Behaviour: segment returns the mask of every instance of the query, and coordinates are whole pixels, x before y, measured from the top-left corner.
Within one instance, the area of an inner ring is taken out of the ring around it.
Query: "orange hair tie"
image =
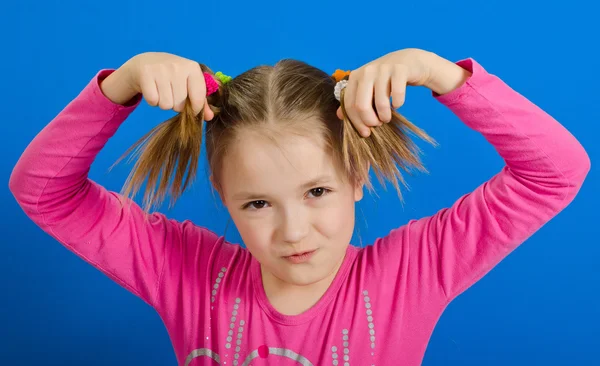
[[[337,69],[332,75],[336,81],[337,82],[338,82],[350,75],[350,71],[346,71],[339,69]]]

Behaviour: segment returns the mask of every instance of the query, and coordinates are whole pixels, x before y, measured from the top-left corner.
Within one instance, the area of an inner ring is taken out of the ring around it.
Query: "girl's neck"
[[[335,278],[343,262],[343,258],[331,274],[319,281],[309,285],[300,286],[287,283],[279,279],[261,267],[262,282],[266,296],[273,308],[282,314],[290,316],[294,315],[298,315],[309,309],[317,303],[325,293]]]

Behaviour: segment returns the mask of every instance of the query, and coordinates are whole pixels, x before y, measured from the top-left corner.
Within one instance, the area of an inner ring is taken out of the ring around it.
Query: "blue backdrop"
[[[201,61],[232,76],[259,64],[271,64],[286,57],[299,58],[332,73],[336,68],[351,69],[398,48],[415,47],[428,49],[454,61],[470,56],[562,122],[585,146],[594,165],[576,201],[450,306],[437,324],[425,357],[423,365],[587,365],[600,363],[599,246],[596,210],[600,204],[597,136],[600,132],[598,59],[593,45],[598,41],[597,10],[583,0],[565,2],[494,0],[461,4],[447,1],[315,1],[293,2],[269,1],[120,1],[86,2],[79,1],[43,2],[27,0],[5,4],[0,14],[2,135],[1,176],[6,185],[0,192],[2,235],[0,250],[0,365],[176,365],[168,334],[158,316],[150,307],[66,250],[27,219],[7,188],[12,168],[31,139],[81,90],[100,68],[116,68],[136,53],[161,50]],[[355,244],[366,243],[413,218],[429,215],[470,191],[500,170],[503,162],[488,143],[433,100],[426,89],[411,88],[402,112],[430,133],[441,145],[437,148],[425,146],[425,162],[431,174],[409,177],[410,189],[402,206],[392,189],[378,198],[367,196],[360,206]],[[101,152],[90,173],[92,178],[110,189],[119,191],[131,167],[124,162],[108,173],[108,168],[136,139],[173,113],[150,107],[144,102]],[[189,219],[222,233],[229,217],[209,189],[203,160],[201,173],[194,186],[168,214],[176,219]],[[231,241],[241,240],[231,225],[226,234]]]

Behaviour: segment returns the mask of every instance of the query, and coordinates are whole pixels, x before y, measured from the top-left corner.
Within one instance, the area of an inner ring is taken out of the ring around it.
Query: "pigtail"
[[[133,152],[131,159],[135,157],[138,158],[122,189],[123,196],[132,197],[137,194],[145,180],[147,179],[143,200],[144,211],[148,211],[161,205],[168,193],[170,197],[170,208],[174,204],[193,180],[196,175],[203,137],[204,119],[203,110],[195,116],[191,103],[188,98],[183,111],[156,126],[140,139],[123,154],[115,164]],[[218,108],[214,107],[219,101],[220,90],[208,97],[207,101],[215,113],[218,113]],[[207,66],[200,64],[203,72],[213,73]],[[170,190],[169,185],[172,179]]]
[[[384,188],[386,180],[390,181],[398,193],[400,200],[402,200],[400,185],[407,186],[401,170],[409,173],[414,169],[423,172],[427,172],[420,159],[421,150],[410,137],[410,133],[436,146],[435,141],[424,131],[412,123],[393,109],[391,121],[380,126],[372,129],[369,137],[363,137],[350,121],[346,113],[344,103],[344,89],[341,89],[341,107],[344,117],[343,125],[342,148],[343,163],[348,175],[355,178],[355,184],[361,182],[365,184],[370,192],[374,191],[373,186],[369,178],[369,171],[372,167],[378,180]]]

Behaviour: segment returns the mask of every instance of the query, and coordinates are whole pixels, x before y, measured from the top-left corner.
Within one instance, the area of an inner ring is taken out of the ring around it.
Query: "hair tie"
[[[342,90],[346,88],[348,81],[346,80],[341,80],[337,82],[334,89],[334,94],[336,99],[341,102],[341,94]]]
[[[332,76],[336,82],[336,84],[334,90],[334,94],[336,99],[341,102],[341,94],[342,90],[346,87],[348,82],[348,78],[350,75],[351,71],[346,71],[339,69],[337,69],[332,75]]]
[[[215,75],[215,77],[217,77],[223,85],[226,84],[232,80],[233,78],[229,76],[222,73],[223,72],[218,71]]]
[[[339,82],[345,79],[350,76],[351,71],[346,71],[339,69],[337,69],[332,75],[336,82]]]
[[[208,96],[209,96],[217,91],[219,87],[219,85],[211,74],[207,72],[203,73],[206,85],[207,95]]]
[[[226,84],[234,78],[226,75],[219,71],[214,76],[207,72],[203,72],[205,80],[207,92],[207,96],[208,96],[218,91],[219,87],[219,83],[215,80],[215,76],[222,85]]]

